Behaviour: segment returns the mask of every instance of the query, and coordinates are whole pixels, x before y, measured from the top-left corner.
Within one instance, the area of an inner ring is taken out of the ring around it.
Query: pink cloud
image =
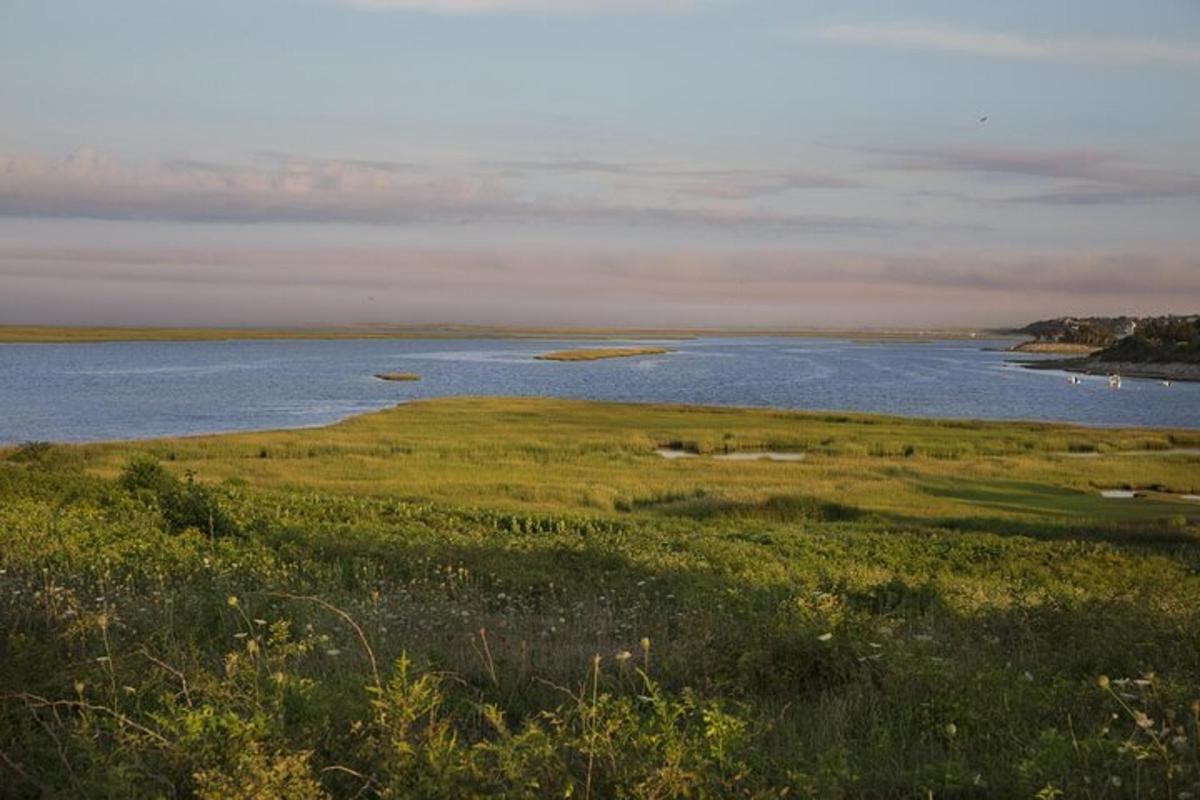
[[[860,253],[831,254],[792,249],[762,249],[717,253],[695,248],[648,250],[529,247],[498,252],[468,248],[111,248],[0,247],[0,277],[7,291],[0,301],[0,315],[11,321],[42,322],[293,324],[375,322],[502,322],[507,324],[784,325],[1018,324],[1033,317],[1066,313],[1193,312],[1200,303],[1200,258],[1184,253],[1006,253],[985,257],[959,251],[907,256]]]

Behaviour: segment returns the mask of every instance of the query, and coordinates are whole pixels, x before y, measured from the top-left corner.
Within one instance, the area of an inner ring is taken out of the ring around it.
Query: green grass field
[[[281,797],[1200,797],[1200,505],[1179,497],[1200,492],[1200,431],[1100,430],[1057,425],[928,421],[874,416],[485,398],[417,402],[319,429],[75,446],[27,445],[0,453],[0,797]],[[713,455],[752,451],[805,452],[803,462],[729,461]],[[1137,489],[1135,500],[1105,500],[1100,490]],[[694,454],[667,460],[659,448]]]

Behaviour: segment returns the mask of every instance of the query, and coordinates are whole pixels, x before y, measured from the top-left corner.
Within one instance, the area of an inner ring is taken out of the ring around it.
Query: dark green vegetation
[[[1084,353],[1087,357],[1026,362],[1021,365],[1033,369],[1057,369],[1094,374],[1122,373],[1127,376],[1173,380],[1200,380],[1200,316],[1167,316],[1136,319],[1123,317],[1080,320],[1069,318],[1036,323],[1025,330],[1039,337],[1012,349],[1019,351]],[[1127,331],[1133,329],[1130,335],[1110,333],[1118,328]]]
[[[1200,507],[1172,498],[1200,491],[1200,458],[1169,451],[1200,445],[1200,432],[1087,430],[1068,426],[919,421],[867,416],[517,400],[420,402],[322,429],[78,447],[31,444],[0,454],[0,796],[310,798],[325,797],[1183,797],[1200,794]],[[676,447],[699,453],[768,449],[808,452],[805,462],[665,461],[653,448]],[[1146,492],[1146,500],[1104,501],[1096,490],[1123,485]]]
[[[1017,331],[1035,337],[1025,345],[1029,350],[1036,350],[1041,346],[1061,345],[1095,349],[1098,361],[1133,363],[1200,363],[1200,315],[1181,316],[1093,318],[1061,318],[1036,322]]]
[[[1200,364],[1200,316],[1190,317],[1167,317],[1151,319],[1139,325],[1134,333],[1118,341],[1096,355],[1099,360],[1107,362]]]
[[[1020,329],[1016,332],[1034,337],[1034,343],[1076,345],[1098,348],[1107,347],[1126,335],[1132,327],[1140,322],[1139,318],[1123,316],[1119,317],[1090,317],[1086,318],[1066,317],[1037,321]]]

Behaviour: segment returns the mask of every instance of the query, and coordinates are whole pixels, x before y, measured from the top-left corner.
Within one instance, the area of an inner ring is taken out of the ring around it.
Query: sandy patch
[[[691,458],[697,457],[697,454],[686,451],[680,450],[661,448],[654,451],[661,457],[671,460]]]
[[[739,462],[769,461],[776,462],[799,462],[806,459],[807,453],[789,452],[757,451],[746,451],[714,455],[710,456],[713,460]],[[661,457],[671,460],[687,459],[700,457],[695,453],[683,450],[666,448],[659,448],[654,451]]]
[[[1182,495],[1178,498],[1181,500],[1191,502],[1200,502],[1200,495],[1192,495]]]
[[[1068,452],[1058,454],[1070,458],[1098,458],[1104,456],[1134,456],[1139,457],[1185,455],[1193,456],[1200,455],[1200,448],[1174,448],[1158,450],[1135,450],[1096,452]]]
[[[778,462],[794,462],[803,461],[806,457],[806,453],[776,452],[738,452],[727,454],[715,455],[714,460],[731,461],[758,461],[762,460]]]
[[[1137,496],[1135,491],[1121,490],[1104,490],[1100,492],[1102,497],[1110,499],[1133,499]]]

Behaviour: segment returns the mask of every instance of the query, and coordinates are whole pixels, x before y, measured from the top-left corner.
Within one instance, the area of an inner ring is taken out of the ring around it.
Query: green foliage
[[[411,797],[1173,797],[1200,792],[1200,566],[1193,515],[1183,503],[1108,506],[1070,482],[1185,485],[1196,473],[1190,456],[1078,459],[1062,456],[1073,441],[1147,449],[1190,443],[1181,432],[1100,432],[983,424],[816,418],[763,414],[549,406],[549,417],[513,422],[537,404],[508,400],[485,422],[449,404],[453,425],[477,452],[474,472],[455,472],[450,422],[435,415],[429,439],[414,439],[403,412],[323,431],[85,448],[53,447],[44,460],[0,463],[0,797]],[[682,465],[653,456],[654,443],[677,438],[712,453],[732,430],[739,446],[810,438],[825,462],[729,464],[699,456]],[[541,459],[551,465],[529,475],[565,483],[558,503],[514,502],[521,471]],[[380,469],[387,491],[338,492],[337,475]],[[951,464],[925,455],[959,441],[970,452]],[[589,500],[587,482],[614,486],[607,504]],[[129,459],[136,452],[179,455],[179,460]],[[440,494],[395,489],[409,480]]]
[[[640,669],[605,675],[596,655],[589,681],[569,701],[526,721],[518,730],[511,729],[501,708],[489,703],[468,709],[485,723],[474,738],[464,738],[444,680],[430,673],[415,675],[407,656],[398,660],[390,680],[377,691],[370,745],[384,765],[389,780],[380,793],[384,797],[430,797],[496,796],[515,797],[724,797],[745,794],[754,784],[746,759],[752,743],[748,721],[723,709],[719,702],[699,700],[691,690],[672,696]],[[601,687],[610,680],[623,692]]]
[[[52,446],[49,442],[41,441],[29,441],[21,444],[15,448],[9,456],[9,460],[19,463],[42,463],[52,450]]]
[[[1107,347],[1116,341],[1134,320],[1128,317],[1102,317],[1080,318],[1068,317],[1039,321],[1022,328],[1021,332],[1035,336],[1038,341],[1085,345],[1096,347]]]
[[[122,472],[118,482],[121,487],[130,492],[147,492],[156,497],[178,490],[178,480],[153,457],[143,455],[131,459]]]
[[[288,754],[263,754],[260,744],[252,742],[245,750],[241,751],[227,768],[200,771],[195,776],[197,800],[278,800],[283,797],[289,800],[325,800],[330,797],[313,773],[309,764],[311,753],[303,752]]]
[[[141,457],[130,461],[122,473],[118,483],[126,490],[145,497],[157,503],[170,533],[179,533],[191,528],[215,538],[237,535],[241,532],[237,525],[223,508],[215,492],[197,481],[190,471],[181,482],[153,458]]]
[[[1156,362],[1200,364],[1200,317],[1181,317],[1175,316],[1144,320],[1132,335],[1123,338],[1097,355],[1100,360],[1114,362]]]

